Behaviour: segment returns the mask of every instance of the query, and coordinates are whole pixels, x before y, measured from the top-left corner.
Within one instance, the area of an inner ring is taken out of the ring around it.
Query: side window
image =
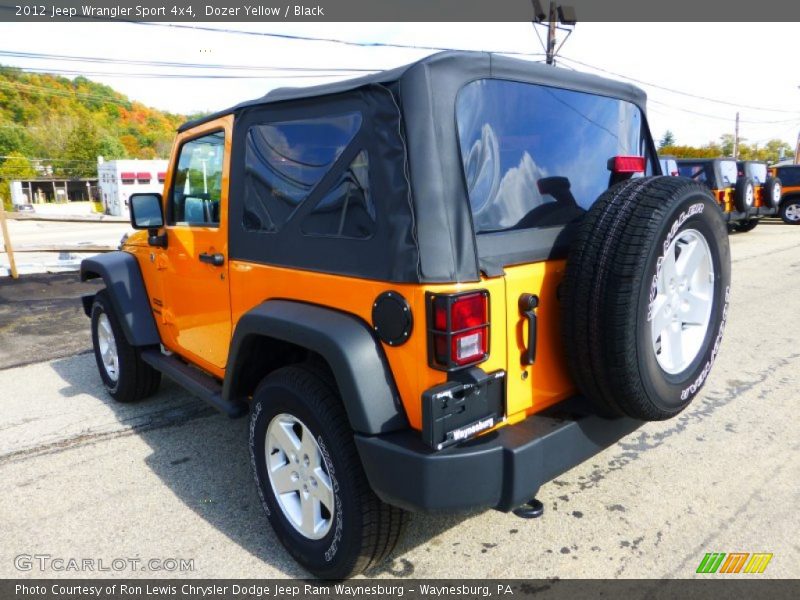
[[[777,176],[781,181],[784,186],[796,186],[800,185],[800,167],[792,168],[791,166],[787,168],[779,168],[777,171]]]
[[[327,173],[359,130],[362,116],[357,112],[342,115],[256,125],[249,129],[246,138],[245,161],[243,227],[249,231],[275,232],[280,230],[300,205],[304,202]]]
[[[183,144],[180,151],[171,194],[168,223],[172,224],[194,226],[215,226],[219,224],[224,150],[224,132],[219,131],[193,139]]]
[[[376,218],[375,209],[370,192],[368,176],[369,168],[367,152],[362,150],[340,176],[338,180],[304,219],[301,228],[302,232],[307,235],[315,235],[364,239],[371,237],[375,229]]]

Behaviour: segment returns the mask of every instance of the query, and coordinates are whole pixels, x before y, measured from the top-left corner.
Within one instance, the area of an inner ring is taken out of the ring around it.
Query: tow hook
[[[528,519],[532,519],[542,517],[544,510],[544,506],[542,502],[535,498],[533,498],[528,502],[512,510],[513,514],[521,518]]]

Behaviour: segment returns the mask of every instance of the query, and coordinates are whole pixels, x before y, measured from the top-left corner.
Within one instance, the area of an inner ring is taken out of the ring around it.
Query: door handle
[[[534,364],[536,357],[537,329],[537,316],[535,311],[539,303],[539,297],[533,294],[523,293],[519,299],[519,310],[528,322],[528,337],[526,349],[522,354],[521,361],[523,365],[530,365]]]
[[[209,254],[211,253],[199,253],[199,260],[204,263],[219,267],[223,265],[225,261],[223,254],[219,253]]]

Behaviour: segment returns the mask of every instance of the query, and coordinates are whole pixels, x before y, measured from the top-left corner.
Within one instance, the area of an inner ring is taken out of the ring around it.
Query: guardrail
[[[106,215],[44,215],[35,213],[23,212],[11,212],[6,214],[7,218],[13,220],[49,221],[56,222],[73,222],[96,223],[112,223],[116,224],[129,222],[129,218]]]

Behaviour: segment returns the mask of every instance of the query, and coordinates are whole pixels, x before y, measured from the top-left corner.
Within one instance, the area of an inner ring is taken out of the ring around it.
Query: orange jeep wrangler
[[[787,224],[795,225],[800,224],[800,165],[783,165],[769,169],[773,178],[779,178],[782,184],[781,193],[780,204],[778,216]]]
[[[644,92],[627,84],[485,53],[448,52],[391,71],[317,87],[279,90],[180,127],[163,194],[135,194],[130,197],[131,223],[137,231],[115,252],[82,261],[81,278],[103,278],[106,289],[84,299],[100,375],[111,397],[127,403],[154,394],[163,373],[233,418],[249,413],[252,469],[267,518],[287,550],[309,571],[323,578],[345,578],[381,561],[393,549],[409,511],[485,507],[536,515],[538,488],[633,431],[647,420],[669,419],[685,409],[703,385],[717,356],[728,312],[730,261],[725,222],[708,188],[685,178],[662,176],[646,119]]]

